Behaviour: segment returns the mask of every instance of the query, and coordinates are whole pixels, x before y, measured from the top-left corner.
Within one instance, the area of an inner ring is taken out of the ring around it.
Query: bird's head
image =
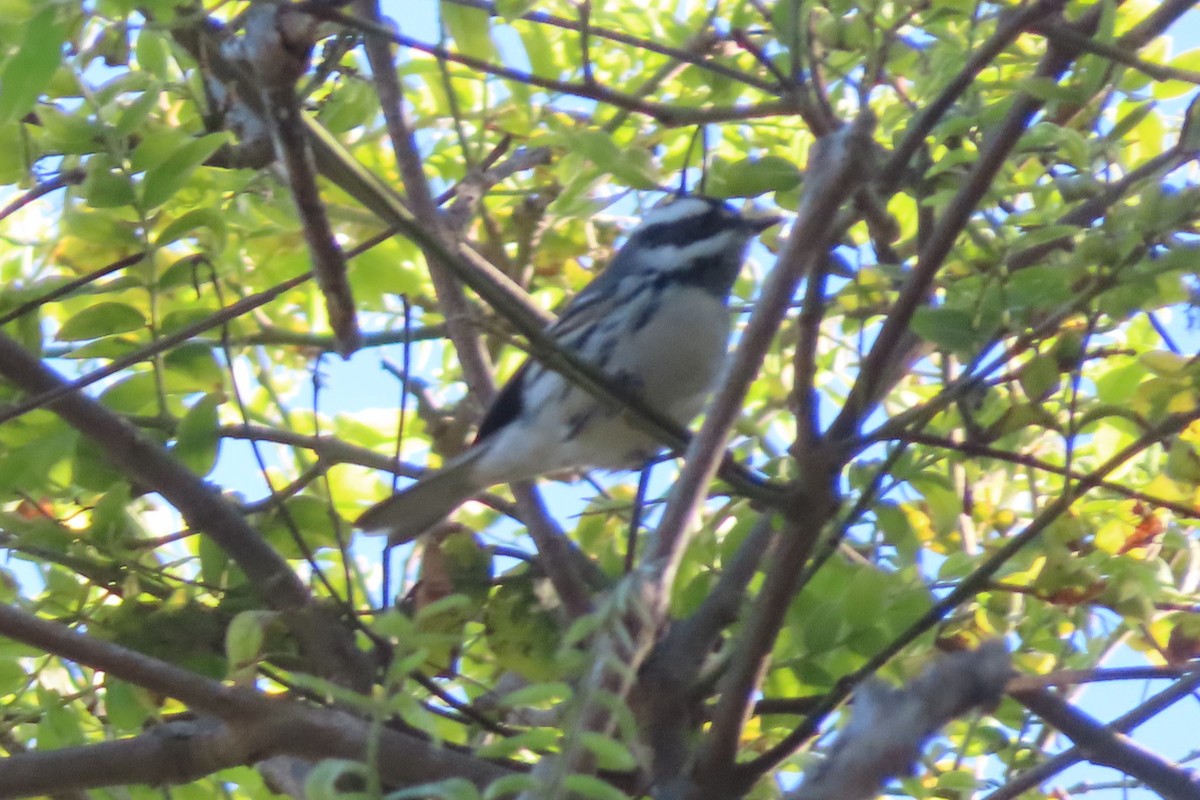
[[[722,200],[699,196],[685,196],[667,202],[648,212],[621,250],[618,259],[627,261],[631,271],[672,275],[684,282],[700,286],[720,295],[728,294],[744,260],[746,247],[753,237],[780,221],[777,215],[743,214]]]

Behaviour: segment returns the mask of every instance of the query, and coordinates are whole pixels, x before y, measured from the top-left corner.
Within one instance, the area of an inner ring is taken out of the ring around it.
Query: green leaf
[[[535,706],[544,707],[567,701],[572,695],[572,690],[568,684],[561,682],[548,682],[531,684],[503,695],[499,702],[504,708],[531,707]]]
[[[207,228],[215,235],[211,238],[219,245],[215,248],[218,252],[223,248],[226,237],[226,224],[222,213],[213,208],[199,208],[189,211],[166,225],[154,240],[157,247],[162,247],[178,240],[197,230]]]
[[[1076,235],[1080,230],[1077,226],[1067,225],[1048,225],[1043,227],[1033,228],[1022,232],[1019,242],[1019,247],[1023,249],[1030,248],[1048,242],[1053,242]],[[1018,274],[1034,268],[1018,271]]]
[[[1039,354],[1033,358],[1022,367],[1019,379],[1028,399],[1035,402],[1045,399],[1057,385],[1059,376],[1059,371],[1056,359],[1050,354]]]
[[[1036,266],[1020,270],[1011,275],[1005,285],[1010,307],[1017,309],[1054,307],[1071,299],[1074,295],[1071,283],[1071,272],[1060,266]]]
[[[794,188],[800,184],[802,175],[798,167],[792,162],[778,156],[766,156],[759,158],[748,158],[733,163],[721,162],[715,163],[709,177],[708,191],[717,196],[726,197],[754,197],[773,191],[786,191]]]
[[[102,157],[96,156],[89,164],[88,173],[82,188],[83,194],[91,206],[98,208],[107,208],[131,205],[136,198],[133,186],[128,176],[120,172],[110,170]]]
[[[536,752],[548,750],[558,744],[561,734],[557,729],[544,727],[524,730],[511,737],[499,737],[480,746],[475,752],[478,757],[485,758],[507,758],[526,750]]]
[[[29,677],[25,670],[16,659],[6,658],[0,661],[0,692],[5,696],[11,696],[23,690],[29,681]],[[6,571],[5,576],[5,583],[11,578]],[[6,602],[13,602],[9,598]]]
[[[581,774],[572,774],[563,779],[563,786],[572,794],[576,794],[596,800],[629,800],[627,795],[599,778],[594,776]]]
[[[119,731],[140,731],[143,725],[155,711],[155,707],[146,690],[121,680],[108,676],[105,681],[105,707],[108,722]]]
[[[147,322],[141,311],[127,304],[112,302],[102,302],[84,309],[67,320],[58,333],[58,339],[65,341],[76,341],[99,338],[143,329]]]
[[[189,342],[166,354],[162,362],[167,369],[172,388],[182,391],[197,391],[209,393],[220,392],[224,389],[226,374],[214,355],[212,347],[202,342]]]
[[[62,49],[65,39],[64,29],[58,20],[58,6],[50,3],[27,23],[22,41],[16,53],[8,62],[0,78],[0,123],[18,119],[32,108],[43,91],[49,84],[62,59]]]
[[[602,769],[618,771],[631,771],[637,767],[637,760],[627,746],[617,740],[593,731],[583,731],[579,735],[581,743],[596,756],[598,766]]]
[[[1191,485],[1200,485],[1200,457],[1192,446],[1185,441],[1177,438],[1171,442],[1164,474],[1173,479]]]
[[[225,650],[233,677],[253,678],[257,664],[264,653],[264,647],[269,630],[282,624],[278,612],[262,610],[252,610],[238,613],[230,623],[225,633]]]
[[[973,347],[977,338],[976,333],[973,329],[972,316],[965,310],[940,307],[933,308],[927,307],[918,309],[912,319],[910,327],[920,337],[941,347],[957,351],[966,351]]]
[[[495,45],[491,37],[491,23],[489,13],[485,10],[451,2],[441,2],[440,7],[442,21],[457,45],[458,50],[475,58],[490,60],[498,60]]]
[[[160,94],[157,87],[143,92],[136,99],[121,111],[114,126],[115,133],[121,137],[130,136],[145,122],[151,111],[155,109],[160,99]]]
[[[319,762],[307,775],[304,786],[304,796],[310,800],[378,800],[374,794],[364,791],[345,791],[343,787],[355,786],[368,787],[371,781],[366,765],[359,762],[340,759],[326,759]]]
[[[410,787],[387,794],[386,800],[424,800],[428,798],[435,798],[439,800],[478,800],[480,793],[477,787],[466,778],[450,778],[443,780]]]
[[[1189,81],[1181,80],[1155,81],[1151,91],[1156,98],[1162,100],[1170,100],[1195,91],[1195,85]],[[1200,71],[1200,48],[1195,48],[1187,51],[1171,59],[1167,66],[1172,69],[1194,72]]]
[[[1154,374],[1164,377],[1179,376],[1186,372],[1191,364],[1191,360],[1175,353],[1160,350],[1143,353],[1139,356],[1140,362]]]
[[[220,445],[218,408],[225,398],[216,394],[209,394],[197,401],[188,411],[179,423],[176,434],[176,440],[171,450],[178,459],[199,476],[207,475],[216,465]]]
[[[142,185],[142,200],[147,210],[158,207],[172,196],[182,187],[197,168],[219,147],[230,138],[223,132],[200,137],[189,142],[181,147],[163,161],[147,170]]]
[[[83,745],[84,735],[81,724],[81,717],[73,710],[67,707],[62,697],[50,690],[39,689],[37,693],[42,712],[36,727],[36,735],[39,748],[58,749],[65,747]]]
[[[162,32],[154,27],[147,25],[141,27],[135,45],[135,54],[138,65],[143,71],[160,78],[165,77],[169,52]]]
[[[495,4],[497,13],[507,22],[513,21],[534,8],[537,4],[537,0],[498,0]]]
[[[650,159],[649,153],[645,149],[632,147],[620,148],[606,132],[592,130],[567,133],[563,137],[568,147],[590,161],[603,171],[611,174],[632,188],[647,189],[655,188],[659,182],[659,174]]]
[[[519,796],[527,792],[534,794],[541,784],[538,778],[532,775],[520,773],[504,776],[490,783],[484,791],[484,800],[508,800],[513,797]]]

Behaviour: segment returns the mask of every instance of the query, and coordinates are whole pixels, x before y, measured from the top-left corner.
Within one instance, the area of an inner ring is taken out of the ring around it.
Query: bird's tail
[[[403,543],[411,540],[443,520],[459,506],[482,488],[474,476],[474,464],[479,454],[479,448],[472,448],[437,470],[420,479],[414,484],[371,507],[356,520],[355,526],[372,535],[387,535],[393,544]]]

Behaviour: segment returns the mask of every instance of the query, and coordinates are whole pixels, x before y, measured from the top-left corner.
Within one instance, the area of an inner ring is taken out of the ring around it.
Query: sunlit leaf
[[[19,118],[32,108],[59,66],[65,34],[58,7],[49,4],[27,22],[23,33],[23,37],[15,54],[10,58],[0,74],[0,122],[5,122]]]
[[[163,161],[147,169],[142,185],[142,201],[147,208],[154,208],[162,204],[184,185],[195,170],[220,146],[229,139],[226,134],[211,134],[191,141],[179,148]]]
[[[142,329],[146,324],[146,320],[141,311],[125,303],[103,302],[89,307],[67,320],[58,333],[58,338],[65,341],[76,341],[110,336]]]

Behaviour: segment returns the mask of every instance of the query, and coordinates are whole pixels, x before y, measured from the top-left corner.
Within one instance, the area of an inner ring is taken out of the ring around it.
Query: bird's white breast
[[[724,363],[730,327],[729,311],[721,300],[701,288],[677,287],[663,293],[660,307],[644,326],[633,334],[628,345],[609,367],[609,371],[637,376],[641,393],[650,404],[684,424],[698,413],[719,375]]]

